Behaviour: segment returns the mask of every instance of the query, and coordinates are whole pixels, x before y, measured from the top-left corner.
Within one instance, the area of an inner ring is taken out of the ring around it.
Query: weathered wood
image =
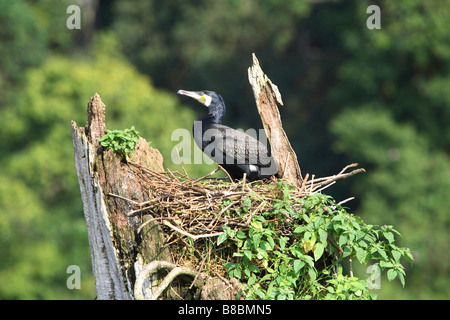
[[[278,165],[278,177],[286,180],[299,188],[302,184],[303,180],[295,152],[292,148],[285,132],[282,126],[278,105],[283,105],[282,99],[277,86],[264,74],[254,53],[253,56],[253,64],[248,70],[249,81],[252,87],[258,111],[260,115],[271,149],[272,155]]]
[[[170,261],[171,257],[169,251],[163,247],[164,238],[157,223],[148,224],[138,235],[135,231],[142,222],[139,217],[127,217],[125,213],[130,211],[131,207],[129,202],[106,196],[110,194],[116,194],[126,198],[141,202],[148,200],[148,195],[139,184],[138,180],[118,156],[111,151],[104,151],[98,141],[105,133],[105,106],[97,93],[91,99],[87,107],[88,120],[85,128],[79,128],[72,120],[72,132],[76,169],[80,187],[90,246],[93,271],[96,280],[97,299],[133,299],[133,291],[135,278],[145,264],[157,259]],[[158,171],[163,171],[163,160],[159,151],[150,147],[144,139],[140,138],[135,151],[129,158],[137,163]],[[150,214],[142,220],[151,218]]]
[[[121,275],[119,261],[116,252],[112,243],[112,231],[105,205],[102,190],[97,177],[92,172],[95,159],[95,151],[92,145],[89,143],[84,131],[77,127],[76,123],[72,120],[72,132],[76,169],[79,183],[88,234],[92,263],[92,267],[96,285],[97,298],[101,300],[106,299],[129,299],[131,298]]]

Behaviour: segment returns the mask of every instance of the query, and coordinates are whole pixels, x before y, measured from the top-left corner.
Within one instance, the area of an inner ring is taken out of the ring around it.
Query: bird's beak
[[[177,94],[180,95],[184,95],[192,98],[198,101],[199,100],[201,99],[201,95],[194,91],[178,90]]]
[[[196,100],[207,107],[209,107],[212,101],[212,97],[204,93],[200,94],[196,91],[191,91],[179,90],[177,93],[177,94],[182,95],[184,95],[192,98]]]

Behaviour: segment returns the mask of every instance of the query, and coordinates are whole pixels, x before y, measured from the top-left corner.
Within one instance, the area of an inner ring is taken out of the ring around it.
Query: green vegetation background
[[[426,2],[417,0],[375,1],[381,8],[381,30],[368,30],[366,8],[374,2],[365,0],[327,1],[238,0],[92,1],[85,5],[72,1],[40,0],[0,0],[0,299],[93,299],[95,295],[87,236],[73,157],[70,120],[82,125],[86,119],[86,105],[92,95],[98,91],[107,107],[107,129],[123,129],[133,126],[164,155],[166,168],[181,170],[171,160],[172,148],[179,142],[170,140],[173,130],[179,128],[191,129],[193,121],[205,111],[199,104],[182,101],[176,96],[177,89],[211,89],[222,94],[227,104],[226,124],[244,129],[261,127],[247,79],[247,69],[251,64],[251,53],[255,52],[264,70],[279,87],[285,104],[281,111],[284,126],[296,152],[303,172],[323,176],[334,174],[350,162],[359,162],[368,172],[338,183],[327,191],[339,201],[352,196],[357,198],[347,205],[370,224],[391,224],[404,235],[400,245],[411,248],[415,258],[412,268],[408,267],[405,289],[397,282],[382,281],[378,296],[382,299],[448,299],[450,295],[449,265],[450,149],[450,32],[450,1]],[[81,5],[81,30],[66,29],[67,7],[72,4]],[[69,290],[66,285],[69,265],[81,266],[81,290]],[[212,166],[186,165],[192,177],[209,172]],[[357,271],[364,277],[367,265]]]

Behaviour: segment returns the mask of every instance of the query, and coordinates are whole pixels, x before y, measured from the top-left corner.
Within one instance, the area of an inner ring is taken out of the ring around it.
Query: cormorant
[[[215,92],[207,90],[199,91],[191,91],[179,90],[177,94],[191,97],[206,106],[209,110],[208,115],[200,118],[194,123],[193,129],[194,139],[199,148],[214,161],[219,164],[228,172],[232,179],[242,179],[245,172],[248,181],[260,180],[277,174],[277,164],[270,154],[269,148],[256,139],[249,135],[224,125],[220,124],[225,113],[226,108],[223,98]]]

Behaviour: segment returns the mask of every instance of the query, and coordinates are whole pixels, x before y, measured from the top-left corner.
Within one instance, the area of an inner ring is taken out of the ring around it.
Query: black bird
[[[259,180],[276,175],[278,167],[275,161],[270,154],[270,149],[258,140],[247,134],[224,125],[220,124],[225,113],[226,108],[223,98],[215,92],[206,90],[200,91],[191,91],[179,90],[177,94],[191,97],[209,108],[209,114],[200,118],[194,123],[193,130],[194,139],[199,148],[207,155],[226,170],[233,179],[242,179],[244,172],[249,181]]]

